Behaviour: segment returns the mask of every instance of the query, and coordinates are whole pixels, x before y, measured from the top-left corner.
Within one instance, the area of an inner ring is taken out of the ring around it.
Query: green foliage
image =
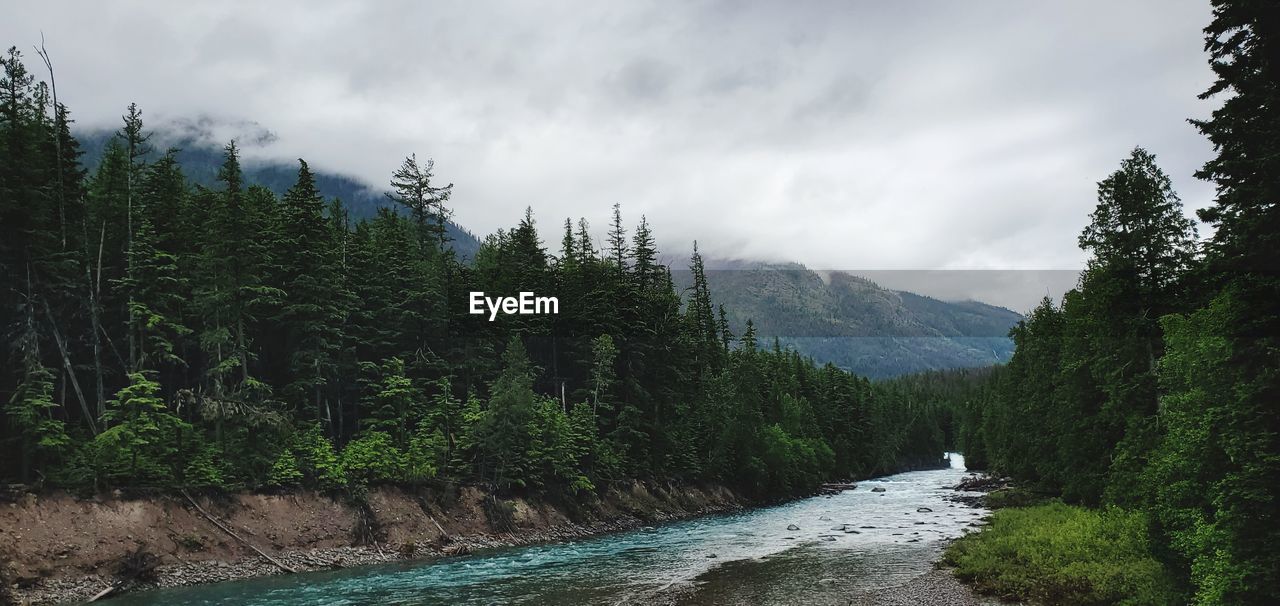
[[[325,204],[317,189],[314,177],[305,161],[300,160],[297,181],[284,195],[278,210],[279,219],[268,226],[271,236],[270,268],[264,272],[272,275],[271,281],[281,294],[274,316],[278,324],[277,345],[284,345],[280,355],[289,361],[283,378],[285,394],[298,404],[309,403],[317,420],[323,418],[323,389],[335,369],[335,354],[342,342],[339,326],[346,312],[344,297],[334,295],[343,287],[335,257],[334,235],[324,216]]]
[[[1267,520],[1274,517],[1276,469],[1280,466],[1273,436],[1259,435],[1255,422],[1262,411],[1243,406],[1257,382],[1241,375],[1233,360],[1234,345],[1228,336],[1240,310],[1230,290],[1216,297],[1209,306],[1186,316],[1166,316],[1162,321],[1165,328],[1166,354],[1159,363],[1166,394],[1161,400],[1161,420],[1166,432],[1147,472],[1155,497],[1152,509],[1176,562],[1189,567],[1197,604],[1250,603],[1280,564],[1275,547],[1277,532]]]
[[[405,453],[401,478],[404,482],[417,483],[436,477],[447,464],[449,456],[449,445],[444,433],[439,429],[428,430],[420,429],[410,440],[408,449]]]
[[[194,488],[205,488],[226,489],[230,487],[229,479],[230,475],[223,455],[214,444],[206,444],[197,450],[196,454],[192,456],[183,471],[183,482],[186,486]]]
[[[566,220],[558,253],[544,248],[530,208],[513,227],[496,231],[464,262],[447,245],[450,190],[411,155],[392,176],[391,208],[354,220],[342,202],[323,199],[320,179],[300,160],[296,174],[255,184],[230,143],[216,168],[185,176],[177,152],[149,154],[140,109],[129,107],[124,129],[103,145],[88,179],[66,110],[27,72],[15,47],[0,59],[0,328],[16,345],[3,353],[0,477],[72,486],[288,486],[359,491],[376,482],[471,481],[507,491],[591,492],[631,478],[723,482],[765,498],[805,493],[823,479],[856,477],[940,464],[943,449],[961,448],[970,464],[1013,475],[1036,493],[1060,494],[1067,502],[1144,508],[1152,523],[1152,551],[1183,577],[1199,604],[1276,602],[1280,415],[1277,246],[1276,62],[1263,60],[1275,45],[1275,15],[1260,4],[1217,0],[1207,40],[1224,105],[1198,125],[1215,145],[1216,156],[1200,173],[1219,187],[1216,203],[1201,213],[1215,231],[1204,252],[1153,154],[1137,148],[1098,184],[1098,203],[1079,242],[1091,257],[1079,285],[1057,304],[1047,300],[1011,331],[1016,352],[1005,367],[983,372],[934,374],[877,382],[810,361],[772,334],[869,334],[906,316],[919,334],[987,331],[999,357],[1010,353],[1001,331],[1015,315],[975,304],[944,304],[835,274],[827,284],[812,272],[708,272],[696,244],[685,283],[663,265],[646,219],[630,229],[615,206],[606,243],[594,242],[586,219]],[[468,292],[555,294],[561,314],[481,318],[464,312]],[[818,339],[808,350],[868,358],[844,339]],[[1124,583],[1085,565],[1086,592],[1113,590]],[[1129,514],[1102,513],[1098,526],[1130,537]],[[975,358],[953,351],[945,359],[961,364]],[[852,320],[833,327],[828,309]]]
[[[24,461],[22,471],[24,480],[29,479],[31,468],[60,462],[73,444],[63,422],[51,417],[52,412],[57,406],[53,399],[53,385],[54,373],[39,364],[37,356],[29,356],[23,377],[6,406],[5,413],[18,430],[22,440],[21,450]]]
[[[1001,509],[1011,507],[1025,507],[1038,504],[1046,500],[1044,497],[1026,489],[1015,487],[996,490],[987,494],[984,498],[983,503],[988,509]]]
[[[363,433],[356,439],[351,441],[343,448],[339,463],[340,468],[349,482],[361,485],[373,483],[397,481],[403,478],[403,455],[394,445],[390,435],[379,431],[368,431]]]
[[[367,395],[363,404],[369,413],[365,420],[365,426],[371,430],[392,436],[395,444],[403,446],[407,444],[415,420],[422,417],[422,394],[405,375],[404,361],[394,357],[383,362],[380,368],[366,363],[366,372],[377,374],[377,379],[370,381],[364,390]]]
[[[1172,579],[1151,553],[1145,514],[1118,509],[1096,510],[1053,503],[1027,508],[1004,509],[993,513],[990,527],[954,542],[946,551],[945,561],[956,568],[956,576],[975,584],[980,591],[1011,599],[1028,600],[1047,605],[1123,604],[1128,605],[1158,605],[1179,603]]]
[[[761,490],[762,494],[792,494],[809,489],[831,476],[834,459],[834,452],[821,440],[795,438],[779,425],[775,424],[764,428],[761,439],[762,449],[760,460],[765,476]]]
[[[1275,58],[1280,39],[1280,16],[1268,3],[1213,0],[1214,19],[1205,30],[1205,46],[1217,79],[1201,97],[1221,96],[1221,104],[1209,120],[1193,121],[1214,145],[1215,155],[1197,175],[1216,184],[1217,196],[1213,205],[1197,212],[1215,228],[1204,263],[1209,301],[1187,319],[1168,326],[1179,333],[1169,342],[1176,355],[1169,368],[1169,396],[1161,403],[1177,417],[1161,447],[1160,479],[1177,481],[1163,473],[1185,465],[1194,477],[1207,479],[1204,494],[1187,496],[1184,487],[1160,494],[1158,510],[1169,523],[1174,554],[1190,565],[1197,604],[1280,603],[1280,528],[1276,514],[1280,509],[1280,401],[1280,317],[1275,305],[1280,298],[1280,204],[1280,157],[1276,147],[1280,137],[1280,64]],[[1170,459],[1189,456],[1185,464]]]
[[[305,483],[323,490],[331,490],[345,487],[348,483],[346,471],[334,448],[333,443],[324,435],[323,430],[318,424],[297,435],[292,450],[297,459],[297,466],[303,477]],[[282,470],[283,474],[288,475],[288,470]]]
[[[298,459],[291,449],[286,448],[282,450],[272,465],[266,480],[266,485],[287,488],[300,486],[304,479],[304,475],[300,468]]]
[[[527,429],[530,440],[526,456],[530,462],[530,480],[542,486],[563,486],[573,493],[594,490],[594,485],[583,473],[581,464],[592,447],[590,438],[579,434],[580,428],[576,428],[558,401],[541,397],[535,406],[533,418],[529,422]]]
[[[978,436],[980,452],[991,466],[1039,491],[1059,494],[1070,502],[1119,505],[1146,512],[1152,522],[1152,553],[1169,566],[1196,604],[1266,604],[1275,602],[1280,572],[1280,531],[1274,521],[1280,497],[1280,414],[1274,404],[1280,391],[1280,342],[1274,303],[1280,296],[1280,282],[1252,250],[1238,248],[1240,241],[1263,242],[1272,231],[1261,229],[1235,177],[1223,181],[1219,205],[1207,213],[1229,229],[1218,229],[1206,258],[1194,258],[1194,233],[1152,156],[1139,149],[1099,186],[1099,205],[1080,242],[1093,255],[1077,289],[1067,294],[1060,308],[1047,300],[1013,331],[1017,351],[1007,366],[993,373],[975,401],[951,401],[962,423],[960,435]],[[1250,12],[1225,1],[1218,20],[1229,20]],[[991,496],[997,505],[1012,498]]]
[[[504,369],[492,386],[488,408],[475,420],[468,443],[473,446],[480,476],[500,488],[526,485],[532,465],[526,455],[534,447],[530,429],[536,426],[535,416],[539,399],[532,389],[532,376],[524,346],[518,337],[512,337],[503,356]]]
[[[158,395],[159,385],[142,373],[134,373],[130,375],[131,384],[117,392],[116,398],[109,403],[104,421],[110,425],[87,446],[91,454],[88,459],[99,485],[167,485],[173,480],[179,439],[182,432],[189,431],[191,426],[170,412]]]

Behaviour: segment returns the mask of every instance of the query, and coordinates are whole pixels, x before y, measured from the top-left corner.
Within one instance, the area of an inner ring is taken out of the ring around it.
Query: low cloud
[[[1020,2],[936,3],[614,3],[436,2],[20,3],[5,12],[0,38],[25,50],[44,33],[58,72],[59,93],[82,126],[115,127],[128,102],[138,102],[151,124],[202,125],[211,137],[262,136],[255,154],[297,158],[380,185],[408,152],[436,158],[439,178],[454,182],[457,221],[479,234],[512,224],[531,205],[553,243],[564,216],[585,216],[602,230],[612,203],[619,202],[630,221],[646,215],[665,247],[684,251],[695,238],[711,255],[799,262],[821,268],[916,269],[1078,269],[1084,262],[1075,240],[1095,202],[1094,187],[1137,144],[1154,151],[1191,209],[1209,204],[1213,190],[1191,176],[1212,150],[1185,120],[1208,115],[1214,104],[1195,100],[1213,79],[1200,46],[1210,12],[1207,2],[1148,0],[1123,4],[1095,1],[1054,5]]]

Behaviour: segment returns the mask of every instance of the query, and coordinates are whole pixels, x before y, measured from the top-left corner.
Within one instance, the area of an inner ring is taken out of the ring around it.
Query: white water
[[[110,600],[110,604],[248,604],[265,606],[397,604],[587,604],[666,600],[668,595],[709,596],[723,595],[745,582],[771,586],[785,582],[802,588],[815,577],[836,574],[856,579],[858,590],[898,585],[930,569],[944,539],[957,537],[986,511],[943,500],[965,474],[962,456],[953,453],[950,469],[910,472],[860,482],[856,489],[829,497],[815,497],[729,515],[712,516],[573,542],[498,550],[469,556],[268,578],[143,593]],[[832,529],[849,523],[852,532]],[[799,530],[786,530],[793,523]]]

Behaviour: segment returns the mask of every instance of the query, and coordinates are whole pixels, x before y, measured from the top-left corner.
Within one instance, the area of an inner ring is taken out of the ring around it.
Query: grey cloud
[[[1200,38],[1211,11],[1204,0],[1047,3],[1013,1],[883,3],[831,1],[803,2],[376,2],[172,3],[138,0],[115,3],[18,3],[0,23],[0,40],[27,49],[44,31],[58,71],[59,92],[82,126],[116,126],[127,103],[137,101],[152,126],[212,119],[200,131],[215,139],[274,132],[248,153],[289,160],[302,156],[317,168],[348,173],[380,187],[407,153],[435,157],[438,176],[455,184],[456,219],[479,234],[513,224],[531,204],[551,243],[564,217],[586,215],[602,234],[609,207],[619,201],[629,220],[646,214],[664,246],[676,256],[696,238],[706,252],[725,257],[796,261],[820,268],[919,269],[1075,269],[1085,260],[1074,241],[1095,201],[1095,185],[1138,143],[1156,153],[1190,209],[1210,203],[1213,189],[1191,176],[1212,150],[1184,119],[1208,114],[1215,105],[1195,98],[1211,81]],[[995,284],[988,299],[1018,308],[1024,301]]]
[[[662,102],[672,86],[674,67],[651,59],[639,59],[628,62],[608,78],[606,86],[625,102],[650,103]]]

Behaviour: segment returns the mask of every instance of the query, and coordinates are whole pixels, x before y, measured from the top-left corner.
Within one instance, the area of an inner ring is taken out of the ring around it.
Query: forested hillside
[[[197,124],[183,129],[171,128],[150,133],[149,147],[138,161],[153,162],[171,148],[185,178],[191,183],[209,188],[217,187],[219,171],[223,163],[223,150],[210,139],[213,135]],[[373,218],[380,208],[388,206],[389,202],[383,192],[348,176],[317,170],[312,172],[317,190],[326,200],[340,199],[354,220]],[[295,183],[298,168],[285,163],[266,161],[244,161],[241,167],[246,185],[261,185],[280,197]],[[78,130],[73,133],[83,153],[80,159],[81,165],[91,171],[97,169],[111,144],[116,140],[116,132],[109,130]],[[451,220],[447,220],[448,245],[462,261],[473,259],[480,242],[475,236]],[[257,141],[244,142],[237,140],[238,145],[255,145]],[[269,133],[259,133],[260,138],[270,137]]]
[[[626,478],[723,482],[764,498],[805,492],[825,478],[861,476],[939,462],[943,444],[935,408],[758,339],[750,324],[735,335],[711,294],[697,248],[689,262],[693,282],[683,302],[644,219],[627,228],[616,206],[606,243],[593,242],[586,220],[564,222],[564,240],[552,251],[539,240],[531,210],[512,227],[486,237],[468,264],[449,247],[448,204],[452,186],[440,186],[430,164],[410,157],[390,177],[396,208],[357,219],[343,200],[324,198],[314,173],[300,160],[284,195],[249,179],[234,141],[226,145],[213,180],[191,179],[176,152],[153,149],[140,109],[131,105],[93,172],[86,172],[68,111],[10,48],[0,82],[0,329],[4,333],[0,479],[88,491],[117,487],[245,489],[308,487],[357,493],[370,483],[464,482],[502,490],[584,494]],[[506,295],[527,291],[560,297],[559,315],[500,315],[496,321],[467,313],[469,291]]]
[[[1261,3],[1218,1],[1205,40],[1218,81],[1204,95],[1225,101],[1209,120],[1193,122],[1212,142],[1217,153],[1197,175],[1217,184],[1217,201],[1198,215],[1213,228],[1212,237],[1202,243],[1154,156],[1139,148],[1098,185],[1098,204],[1078,242],[1091,257],[1078,285],[1058,303],[1047,299],[1012,332],[1017,351],[1007,366],[988,372],[923,378],[938,399],[957,403],[959,441],[969,463],[990,467],[1069,502],[1120,507],[1146,513],[1154,553],[1181,577],[1188,601],[1200,604],[1280,604],[1280,310],[1280,153],[1280,65],[1274,59],[1280,46],[1280,14]]]
[[[757,332],[766,342],[777,336],[782,344],[822,363],[830,362],[843,369],[874,379],[936,369],[986,366],[1006,361],[1013,350],[1007,331],[1021,316],[1004,309],[975,302],[945,302],[918,295],[884,289],[867,280],[836,271],[829,282],[798,264],[733,263],[734,269],[721,268],[726,262],[708,261],[707,281],[716,300],[726,305],[730,329],[742,333],[748,319],[757,318]],[[190,183],[215,188],[223,151],[211,145],[209,128],[196,123],[185,128],[171,128],[152,133],[150,150],[141,161],[153,161],[162,155],[160,147],[177,149],[175,156]],[[317,189],[325,199],[340,199],[354,220],[370,218],[389,203],[381,191],[344,175],[312,170]],[[277,162],[241,162],[245,183],[262,185],[280,197],[294,184],[297,168]],[[90,170],[96,169],[116,135],[113,131],[74,132],[84,152],[80,163]],[[448,219],[448,245],[462,262],[472,262],[481,242],[469,232]],[[677,266],[673,271],[675,286],[683,292],[693,285],[689,269]]]
[[[735,263],[733,268],[708,270],[707,281],[718,300],[726,306],[729,327],[740,331],[753,318],[757,333],[768,340],[778,336],[781,343],[819,361],[828,362],[862,376],[884,378],[929,370],[988,366],[1007,361],[1014,348],[1008,331],[1022,316],[1006,309],[975,302],[946,302],[906,292],[887,290],[864,278],[842,272],[828,272],[825,277],[798,264]],[[691,284],[689,272],[676,272],[677,285]]]

